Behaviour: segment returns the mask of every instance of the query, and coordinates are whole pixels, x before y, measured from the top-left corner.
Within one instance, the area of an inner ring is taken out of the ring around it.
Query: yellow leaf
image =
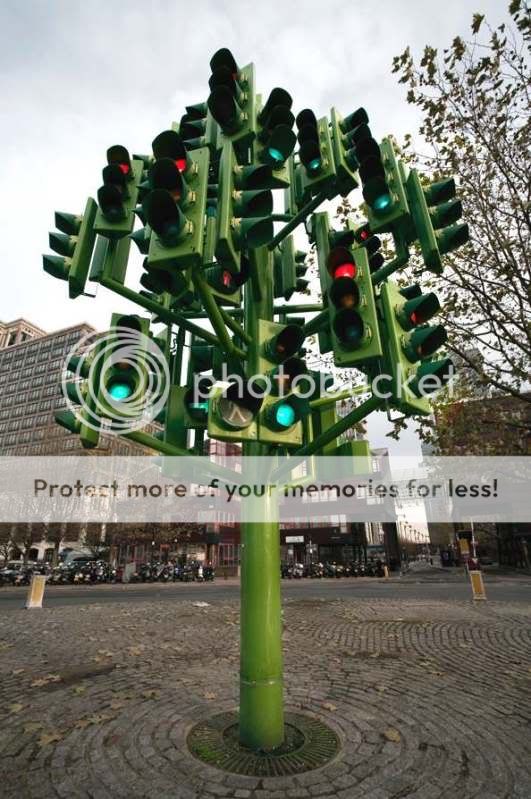
[[[399,731],[394,728],[389,728],[382,733],[386,739],[391,742],[397,743],[401,741],[401,737]]]
[[[334,705],[334,704],[326,702],[322,704],[322,707],[327,710],[331,712],[333,712],[337,710],[337,706]]]
[[[75,686],[73,690],[75,694],[82,694],[86,691],[86,687],[84,686]]]
[[[14,703],[8,707],[8,709],[11,714],[15,714],[20,712],[23,708],[24,706],[20,703]]]
[[[217,694],[212,692],[205,692],[204,697],[204,698],[208,700],[212,700],[217,698]]]
[[[28,724],[24,725],[23,729],[25,733],[31,733],[35,732],[40,729],[42,729],[42,723],[36,722],[29,722]]]
[[[43,733],[38,741],[38,746],[43,747],[51,743],[56,742],[61,740],[61,735],[58,733]]]

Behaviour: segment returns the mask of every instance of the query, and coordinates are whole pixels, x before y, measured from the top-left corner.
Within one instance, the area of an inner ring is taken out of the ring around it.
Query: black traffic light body
[[[284,325],[260,319],[258,323],[259,353],[258,372],[266,377],[268,389],[259,412],[258,425],[258,438],[261,443],[289,447],[301,446],[303,439],[303,418],[309,414],[309,399],[299,396],[299,388],[307,372],[306,365],[302,359],[297,356],[304,341],[304,334],[301,327],[295,324]]]
[[[327,213],[317,213],[313,219],[313,233],[317,250],[320,281],[329,312],[329,332],[319,333],[319,345],[322,353],[333,350],[335,366],[363,366],[382,355],[382,347],[375,301],[374,288],[372,284],[367,251],[364,247],[355,247],[355,227],[350,223],[344,231],[331,231]]]
[[[335,167],[332,143],[328,121],[326,117],[317,120],[314,113],[309,109],[305,109],[298,114],[296,119],[299,147],[298,153],[299,163],[295,172],[296,191],[298,205],[307,202],[314,195],[322,191],[328,191],[331,199],[334,195]]]
[[[199,267],[202,263],[204,231],[209,165],[209,151],[207,147],[188,152],[186,169],[182,172],[172,164],[172,158],[162,158],[153,165],[151,173],[151,180],[156,187],[144,198],[143,205],[148,223],[152,230],[147,264],[150,269],[160,269],[168,271]]]
[[[138,201],[139,187],[143,177],[144,165],[141,160],[130,159],[127,150],[119,144],[109,148],[107,152],[107,165],[103,171],[104,184],[98,191],[98,208],[94,225],[96,234],[112,239],[118,239],[130,235],[133,230],[135,218],[135,209]]]
[[[262,96],[257,94],[257,133],[254,145],[256,160],[269,165],[274,171],[277,178],[284,180],[287,187],[289,178],[287,162],[293,152],[297,139],[296,135],[292,129],[295,119],[291,110],[292,104],[292,99],[288,92],[278,87],[272,90],[267,100],[262,107]]]
[[[209,81],[210,93],[207,103],[210,113],[219,126],[220,131],[242,151],[251,144],[254,138],[256,129],[256,109],[254,65],[250,64],[240,68],[237,64],[231,52],[226,48],[221,48],[213,56],[210,62],[212,72]]]
[[[77,216],[56,211],[55,218],[55,224],[60,233],[50,233],[49,238],[50,247],[59,255],[55,256],[43,255],[43,270],[53,276],[67,281],[69,288],[69,297],[73,299],[84,293],[92,256],[94,250],[96,235],[94,224],[98,207],[92,198],[88,198],[83,215]]]
[[[99,383],[97,387],[98,407],[99,414],[115,423],[134,422],[141,419],[146,399],[148,384],[148,370],[146,359],[150,324],[149,320],[135,315],[116,314],[112,314],[110,331],[104,342],[104,365],[97,376]]]

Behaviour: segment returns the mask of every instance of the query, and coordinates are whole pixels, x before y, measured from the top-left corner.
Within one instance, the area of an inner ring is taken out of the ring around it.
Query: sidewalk
[[[261,779],[231,775],[203,765],[187,753],[186,736],[195,722],[238,705],[238,604],[230,600],[199,608],[190,601],[175,604],[147,601],[13,612],[0,617],[1,695],[0,755],[4,765],[2,792],[4,799],[80,799],[152,799],[310,799],[316,795],[336,799],[495,799],[527,799],[531,794],[531,675],[529,657],[531,645],[531,610],[525,604],[343,599],[289,599],[285,602],[284,635],[287,707],[319,716],[337,731],[344,745],[337,759],[322,769],[291,777]]]

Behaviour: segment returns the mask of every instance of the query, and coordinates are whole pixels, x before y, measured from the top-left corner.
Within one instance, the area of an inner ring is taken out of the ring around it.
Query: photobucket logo
[[[62,373],[61,386],[69,409],[81,423],[95,430],[101,430],[102,420],[108,420],[104,431],[114,436],[143,428],[157,417],[165,407],[168,399],[170,384],[169,368],[165,355],[153,340],[139,329],[137,317],[123,317],[130,324],[114,327],[104,333],[90,334],[79,340],[67,356]]]

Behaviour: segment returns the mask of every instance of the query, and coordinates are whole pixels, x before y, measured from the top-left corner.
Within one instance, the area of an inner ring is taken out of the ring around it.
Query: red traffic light
[[[329,273],[334,280],[341,278],[349,278],[354,279],[357,274],[357,267],[353,256],[350,250],[344,247],[335,247],[329,254],[327,261],[327,268]]]

